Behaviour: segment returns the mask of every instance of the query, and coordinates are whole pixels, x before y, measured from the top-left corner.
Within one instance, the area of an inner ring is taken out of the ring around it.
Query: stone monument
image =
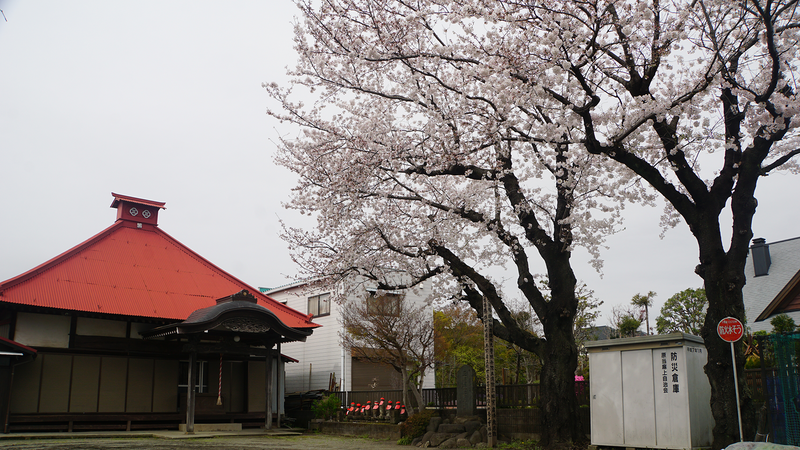
[[[476,406],[475,383],[475,378],[476,374],[473,368],[468,365],[464,365],[457,371],[457,416],[475,416],[477,412]]]

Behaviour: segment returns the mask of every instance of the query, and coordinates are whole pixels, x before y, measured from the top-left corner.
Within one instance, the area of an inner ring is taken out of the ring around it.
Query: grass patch
[[[538,441],[532,440],[517,440],[509,443],[504,443],[500,444],[497,448],[501,449],[512,450],[542,450],[542,447],[538,446]]]

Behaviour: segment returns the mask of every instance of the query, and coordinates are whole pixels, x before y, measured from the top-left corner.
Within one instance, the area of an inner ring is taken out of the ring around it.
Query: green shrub
[[[744,368],[747,369],[757,369],[761,367],[761,363],[760,359],[758,355],[752,354],[747,357]]]
[[[791,317],[784,313],[774,316],[770,321],[770,323],[773,327],[773,332],[778,334],[783,333],[790,333],[794,331],[797,327],[794,321]]]
[[[410,436],[403,436],[397,441],[397,445],[411,445],[413,438]]]
[[[323,398],[314,402],[312,406],[312,410],[314,413],[316,418],[329,420],[334,417],[341,406],[340,400],[334,395],[323,397]]]
[[[401,435],[405,437],[409,437],[412,439],[424,435],[430,422],[430,420],[434,413],[430,410],[422,410],[406,419],[406,421],[401,424]]]

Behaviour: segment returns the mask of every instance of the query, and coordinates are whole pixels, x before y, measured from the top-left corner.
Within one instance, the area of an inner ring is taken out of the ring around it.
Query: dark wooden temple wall
[[[108,356],[69,355],[43,352],[33,362],[16,367],[10,405],[11,414],[73,413],[178,412],[179,361],[173,360]]]

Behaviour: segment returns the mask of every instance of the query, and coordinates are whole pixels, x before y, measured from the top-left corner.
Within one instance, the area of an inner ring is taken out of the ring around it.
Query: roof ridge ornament
[[[112,192],[114,199],[110,207],[117,209],[117,221],[121,220],[133,222],[137,223],[137,228],[143,228],[138,224],[149,224],[154,226],[158,226],[157,218],[160,209],[165,209],[165,202],[161,202],[123,195]]]
[[[255,296],[245,289],[229,296],[223,297],[216,300],[216,304],[220,304],[227,303],[235,301],[243,301],[251,303],[257,304],[257,300]]]

